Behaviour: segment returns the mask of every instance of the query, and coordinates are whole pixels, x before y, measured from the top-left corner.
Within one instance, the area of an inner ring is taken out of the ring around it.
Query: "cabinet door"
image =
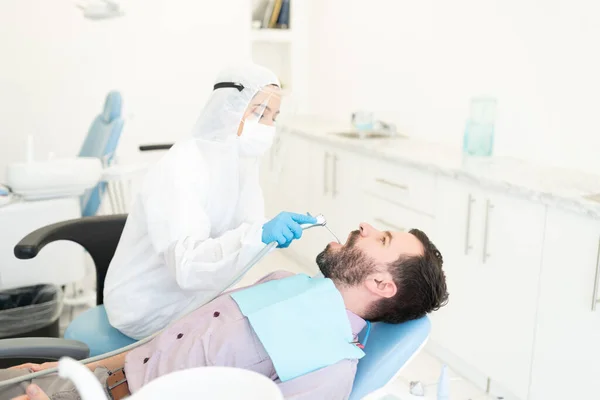
[[[481,225],[481,214],[478,209],[481,204],[481,198],[478,191],[449,179],[438,177],[436,184],[435,217],[434,232],[429,236],[441,253],[444,261],[443,267],[446,275],[449,297],[449,301],[447,305],[431,315],[432,323],[431,339],[435,346],[443,348],[444,354],[436,354],[456,369],[460,368],[457,361],[466,366],[459,372],[465,374],[474,369],[480,372],[485,364],[481,355],[485,345],[485,328],[478,321],[479,317],[487,312],[482,300],[481,280],[483,280],[482,271],[476,264],[477,259],[473,257],[480,245],[481,236],[477,235],[476,228]]]
[[[599,259],[600,221],[556,209],[548,209],[540,284],[539,305],[537,317],[537,325],[530,394],[529,400],[597,399],[600,395],[600,309],[598,288],[599,270]]]
[[[421,230],[427,234],[435,244],[435,240],[433,230],[434,220],[432,217],[401,206],[381,198],[367,195],[366,200],[368,215],[365,217],[365,221],[369,223],[379,230],[384,231],[386,230],[398,232],[407,232],[411,229],[416,228]]]
[[[543,205],[507,196],[494,194],[486,197],[482,209],[484,221],[480,231],[475,233],[482,236],[482,246],[472,254],[477,258],[478,278],[472,282],[477,286],[478,295],[474,300],[482,305],[482,314],[470,316],[481,324],[486,344],[481,352],[483,372],[490,378],[492,394],[508,398],[512,395],[520,399],[527,399],[534,339],[539,277],[540,273],[546,211]]]
[[[287,211],[298,213],[304,213],[308,211],[309,194],[310,184],[310,155],[312,151],[313,144],[301,137],[292,134],[288,134],[284,136],[280,152],[278,156],[280,165],[280,171],[276,171],[278,174],[277,184],[274,196],[278,196],[280,209],[275,212]]]
[[[282,150],[286,140],[291,135],[283,133],[279,133],[275,138],[273,145],[261,160],[260,173],[260,182],[265,202],[265,216],[272,217],[280,210],[283,203],[280,191],[278,187],[279,179],[281,178]]]
[[[354,153],[338,150],[336,149],[333,153],[331,160],[331,194],[328,198],[327,211],[328,225],[336,234],[343,243],[351,231],[358,229],[359,223],[364,221],[368,214],[366,210],[365,196],[362,185],[363,178],[362,171],[365,166],[371,162],[371,160]]]
[[[545,206],[507,196],[487,193],[440,178],[437,187],[436,227],[434,241],[442,253],[450,298],[448,305],[433,315],[432,340],[453,357],[448,363],[459,360],[461,372],[481,385],[488,379],[492,393],[509,398],[527,399],[534,338],[538,283],[544,234]]]
[[[369,162],[358,155],[331,147],[318,145],[315,144],[311,153],[309,186],[310,210],[313,215],[322,214],[326,217],[328,226],[344,243],[350,231],[358,229],[358,224],[365,219],[364,195],[361,186],[361,163]],[[314,228],[305,232],[301,241],[292,250],[295,255],[302,260],[304,264],[316,272],[317,268],[314,261],[317,255],[334,239],[325,228]]]
[[[328,225],[331,225],[331,217],[333,206],[331,195],[332,191],[332,171],[333,149],[323,146],[319,144],[313,143],[311,151],[306,158],[309,164],[306,169],[302,171],[307,177],[306,204],[305,202],[303,212],[309,211],[312,215],[322,214],[328,219]],[[303,236],[301,240],[293,243],[289,249],[289,253],[299,262],[312,272],[318,271],[315,261],[316,257],[332,239],[330,234],[323,228],[316,227],[303,232]]]

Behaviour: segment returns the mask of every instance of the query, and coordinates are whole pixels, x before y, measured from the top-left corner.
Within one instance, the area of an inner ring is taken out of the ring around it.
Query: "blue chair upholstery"
[[[113,91],[108,94],[105,101],[103,112],[95,118],[89,130],[86,138],[79,153],[79,157],[92,157],[99,158],[105,162],[110,162],[112,159],[117,147],[124,124],[124,121],[121,115],[122,99],[120,92]],[[106,189],[106,183],[101,182],[94,188],[87,191],[81,198],[81,207],[83,216],[92,216],[96,214],[100,205],[102,197]]]
[[[350,400],[358,400],[370,393],[386,385],[422,346],[428,338],[431,328],[431,323],[427,316],[419,319],[396,325],[381,323],[374,323],[364,350],[366,354],[359,362]]]
[[[431,325],[427,316],[417,320],[395,325],[380,323],[373,324],[365,350],[366,356],[359,361],[357,372],[350,400],[358,400],[370,393],[386,385],[421,347],[429,336]],[[105,311],[104,306],[97,306],[83,313],[70,324],[65,333],[65,338],[80,341],[89,346],[91,356],[100,355],[123,347],[135,342],[136,340],[124,335],[110,325]]]
[[[81,314],[70,323],[64,334],[64,339],[76,340],[84,343],[90,348],[90,356],[97,356],[123,347],[135,342],[136,340],[124,335],[115,328],[110,325],[108,319],[104,306],[100,305],[90,309]]]

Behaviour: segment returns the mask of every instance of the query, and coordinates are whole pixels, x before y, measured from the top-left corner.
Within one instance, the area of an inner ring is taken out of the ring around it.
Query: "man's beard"
[[[329,245],[317,256],[316,261],[320,270],[326,278],[330,278],[337,283],[349,286],[356,285],[365,280],[368,275],[374,271],[375,267],[374,262],[355,246],[357,240],[360,234],[360,231],[353,231],[350,236],[347,242],[342,248],[335,250]]]

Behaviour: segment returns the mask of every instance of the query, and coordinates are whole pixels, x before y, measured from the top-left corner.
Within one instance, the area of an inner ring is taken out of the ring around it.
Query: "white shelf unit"
[[[293,43],[293,31],[290,29],[253,29],[251,32],[251,39],[252,43],[285,43],[289,44]]]
[[[253,61],[270,69],[278,76],[282,85],[285,95],[282,111],[282,115],[287,113],[292,114],[306,112],[308,108],[308,77],[309,65],[308,36],[308,2],[304,0],[290,0],[290,29],[250,29],[250,38],[251,56]],[[255,10],[260,3],[266,0],[253,0],[251,12]]]

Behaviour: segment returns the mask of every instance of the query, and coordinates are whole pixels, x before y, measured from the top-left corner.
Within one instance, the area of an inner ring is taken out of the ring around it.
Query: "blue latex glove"
[[[303,231],[301,225],[302,224],[313,224],[317,222],[316,218],[306,215],[287,212],[282,212],[265,224],[263,226],[262,241],[265,245],[276,241],[279,248],[287,248],[294,239],[300,239]]]

